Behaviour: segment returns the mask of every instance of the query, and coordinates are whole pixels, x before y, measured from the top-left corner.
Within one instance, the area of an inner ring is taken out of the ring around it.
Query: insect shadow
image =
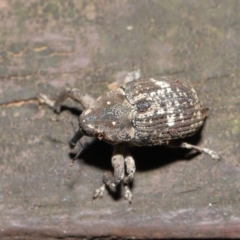
[[[133,157],[136,165],[137,171],[149,171],[156,168],[162,167],[176,161],[190,160],[200,154],[200,153],[193,150],[186,149],[175,147],[177,148],[173,148],[165,146],[154,146],[152,147],[130,147],[129,150]],[[111,159],[113,147],[105,142],[96,140],[92,144],[88,144],[83,150],[80,155],[77,159],[83,159],[86,164],[92,165],[101,169],[108,170],[112,170],[111,163]],[[201,141],[201,134],[205,125],[204,123],[200,129],[194,136],[181,140],[183,142],[187,142],[191,144],[196,145]],[[69,111],[72,115],[79,116],[82,111],[75,107],[64,106],[61,106],[61,111]],[[71,159],[75,159],[76,153],[70,152],[69,155]],[[74,133],[72,131],[72,136]]]
[[[62,104],[60,111],[61,112],[67,111],[71,113],[73,115],[77,117],[79,117],[82,112],[83,111],[76,107],[71,107],[63,105]]]
[[[177,161],[181,161],[190,160],[200,154],[200,153],[193,150],[184,149],[180,148],[172,148],[165,146],[155,146],[153,147],[130,147],[129,150],[133,157],[135,161],[137,171],[149,171],[153,169],[159,168]],[[86,164],[94,166],[94,167],[109,171],[112,171],[111,160],[112,153],[113,147],[105,142],[96,140],[92,143],[87,145],[83,150],[76,160],[83,160]],[[122,196],[122,189],[120,184],[118,184],[114,192],[111,188],[107,187],[107,190],[114,200],[119,200]],[[193,136],[189,138],[183,140],[196,146],[201,140],[201,133],[204,126]],[[77,108],[73,107],[68,107],[62,106],[60,111],[68,111],[72,114],[76,116],[80,115],[82,111]],[[74,160],[77,150],[75,153],[71,152],[69,154],[70,158]],[[130,188],[134,188],[134,181],[130,183]]]
[[[165,146],[154,146],[152,147],[129,147],[129,150],[135,161],[137,171],[149,171],[156,168],[162,167],[177,161],[190,160],[200,154],[200,153],[193,150],[186,149],[180,148],[173,148]],[[108,144],[103,141],[96,140],[95,142],[85,148],[84,149],[78,158],[79,159],[83,159],[86,164],[92,165],[101,169],[108,170],[112,169],[111,164],[111,159],[113,148],[112,146]],[[196,145],[201,139],[201,132],[197,132],[199,133],[190,138],[184,139],[189,143]],[[69,155],[72,160],[77,154],[71,152]]]
[[[152,147],[133,147],[129,148],[129,150],[135,160],[136,167],[137,171],[145,172],[154,169],[159,168],[177,161],[183,161],[190,160],[200,154],[200,153],[193,150],[184,149],[180,148],[172,148],[164,146],[156,146]],[[112,146],[102,141],[96,141],[90,145],[85,148],[77,159],[78,160],[83,159],[84,163],[104,170],[105,171],[112,172],[111,159],[113,148]],[[120,184],[113,189],[107,186],[107,190],[111,197],[116,201],[122,198],[122,185]],[[201,139],[201,131],[193,137],[186,139],[189,143],[193,144],[197,144]],[[77,154],[71,152],[69,155],[72,160]],[[130,189],[134,189],[134,180],[129,185]]]

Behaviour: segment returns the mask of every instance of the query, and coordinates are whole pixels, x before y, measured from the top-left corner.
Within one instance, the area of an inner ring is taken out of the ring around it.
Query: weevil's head
[[[82,131],[84,135],[96,137],[100,140],[103,140],[112,144],[118,144],[116,143],[131,141],[134,133],[133,127],[131,123],[132,105],[126,100],[124,91],[120,88],[116,89],[118,90],[111,91],[100,97],[96,100],[91,108],[87,109],[80,115],[79,120],[79,124]]]

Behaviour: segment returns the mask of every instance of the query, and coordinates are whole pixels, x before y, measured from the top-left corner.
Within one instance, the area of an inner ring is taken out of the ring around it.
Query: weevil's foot
[[[100,198],[102,198],[106,187],[104,183],[100,188],[95,189],[93,196],[93,199]]]
[[[75,148],[76,145],[77,144],[71,141],[69,141],[68,144],[71,149]]]
[[[125,190],[124,197],[129,203],[130,205],[132,202],[133,195],[131,191],[127,185],[124,186]]]
[[[220,158],[215,151],[213,151],[207,148],[202,148],[202,151],[210,156],[213,160],[218,161]]]
[[[48,106],[53,109],[54,107],[55,101],[51,99],[46,95],[41,93],[39,93],[38,96],[38,101],[42,104],[44,104]]]
[[[135,68],[132,72],[128,72],[126,78],[125,76],[124,83],[125,83],[140,79],[141,75],[140,69],[138,67],[136,70]]]
[[[120,183],[121,179],[118,178],[113,176],[109,176],[106,174],[104,174],[103,177],[103,181],[105,184],[106,185],[111,187],[115,187]]]
[[[124,184],[128,184],[132,181],[134,177],[134,173],[130,173],[130,174],[123,178],[123,182]]]
[[[198,151],[198,152],[202,152],[209,155],[212,159],[217,161],[218,160],[221,158],[217,155],[217,153],[207,148],[203,148],[193,145],[189,144],[185,142],[181,144],[180,147],[188,149],[194,149]]]

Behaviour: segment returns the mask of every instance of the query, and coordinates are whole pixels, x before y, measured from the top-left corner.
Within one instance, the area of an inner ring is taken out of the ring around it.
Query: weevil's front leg
[[[93,196],[93,199],[100,198],[102,198],[106,187],[105,183],[103,184],[102,185],[100,188],[95,189]]]
[[[125,172],[124,166],[123,145],[121,144],[114,146],[113,155],[111,160],[113,169],[114,169],[114,173],[112,177],[104,176],[103,178],[103,182],[107,185],[115,187],[117,185],[121,182],[124,176],[124,170]]]
[[[125,184],[124,185],[125,190],[124,197],[131,205],[132,201],[133,195],[129,187],[129,185]]]
[[[129,183],[133,180],[136,169],[135,162],[133,158],[130,154],[128,150],[125,147],[125,157],[124,162],[125,160],[125,166],[127,175],[124,177],[123,181],[125,190],[124,197],[130,203],[132,202],[132,198],[133,196],[131,191],[129,187]]]
[[[189,144],[185,142],[179,145],[181,146],[178,147],[189,149],[193,149],[197,151],[202,153],[202,152],[209,155],[213,160],[218,160],[220,159],[216,152],[213,151],[207,148],[203,148],[193,145]]]
[[[133,180],[136,169],[135,162],[132,156],[131,156],[128,151],[126,156],[125,154],[125,161],[127,177],[126,175],[123,180],[125,190],[124,197],[130,204],[132,202],[132,198],[133,196],[131,191],[129,187],[129,183]]]
[[[68,98],[70,98],[78,102],[84,108],[82,109],[86,109],[88,108],[92,105],[95,100],[90,96],[86,94],[84,94],[79,90],[75,88],[69,89],[71,88],[67,88],[61,92],[60,93],[57,98],[54,105],[54,109],[56,112],[60,112],[60,109],[63,102]]]
[[[54,111],[59,112],[62,104],[67,98],[70,98],[78,102],[81,106],[83,110],[88,108],[92,105],[95,100],[90,95],[84,94],[79,90],[75,88],[71,89],[72,88],[67,88],[61,92],[60,93],[55,101],[51,99],[47,96],[43,94],[39,94],[38,98],[40,103],[42,103],[48,105],[49,107],[54,109]]]
[[[127,176],[125,176],[123,180],[124,184],[128,184],[133,180],[135,172],[136,172],[136,168],[134,159],[133,158],[128,151],[126,156],[125,154],[125,163]]]
[[[113,155],[111,160],[114,171],[114,175],[110,177],[104,175],[103,178],[103,182],[104,184],[99,188],[94,191],[93,199],[94,198],[102,197],[105,189],[106,187],[106,185],[115,187],[117,185],[121,182],[124,176],[124,170],[125,172],[124,165],[123,146],[124,145],[120,144],[115,146],[114,145]]]

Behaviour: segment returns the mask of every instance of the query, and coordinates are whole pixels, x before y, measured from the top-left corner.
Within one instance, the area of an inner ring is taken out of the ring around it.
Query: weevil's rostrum
[[[128,150],[129,146],[148,146],[163,145],[179,147],[196,150],[208,154],[212,159],[217,160],[219,159],[218,155],[213,151],[207,148],[202,148],[183,142],[184,138],[189,137],[195,134],[203,124],[206,117],[207,109],[202,106],[194,89],[186,84],[172,77],[164,77],[157,79],[152,78],[135,80],[126,83],[117,89],[109,92],[95,100],[88,95],[84,94],[79,89],[67,89],[61,93],[55,103],[52,107],[59,112],[62,102],[69,97],[79,102],[85,109],[79,117],[79,129],[70,142],[70,146],[74,147],[78,141],[85,135],[95,137],[114,145],[112,160],[112,164],[114,171],[113,177],[103,176],[103,185],[99,188],[95,190],[94,198],[102,197],[106,185],[115,186],[122,181],[125,187],[125,198],[131,202],[132,198],[132,194],[128,186],[133,179],[136,169],[134,160]],[[44,96],[44,102],[50,105],[46,96]],[[174,140],[179,140],[178,146]]]

